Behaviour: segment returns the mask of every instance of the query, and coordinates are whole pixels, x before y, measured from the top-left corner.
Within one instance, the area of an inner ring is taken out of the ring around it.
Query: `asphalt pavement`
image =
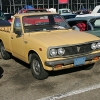
[[[0,59],[0,66],[3,70],[3,75],[0,79],[0,100],[100,100],[100,70],[99,65],[100,67],[100,61],[99,61],[95,64],[93,69],[89,70],[82,70],[84,69],[83,66],[78,67],[70,69],[60,71],[52,72],[49,73],[49,77],[47,79],[43,80],[38,80],[33,77],[31,73],[30,69],[26,63],[24,63],[21,61],[14,58],[7,60]],[[95,71],[93,70],[97,68],[99,68]]]

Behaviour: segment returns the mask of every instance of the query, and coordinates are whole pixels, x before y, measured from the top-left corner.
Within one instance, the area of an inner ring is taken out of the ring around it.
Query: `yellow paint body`
[[[60,46],[69,45],[75,45],[90,42],[88,41],[93,41],[100,40],[100,38],[99,38],[95,36],[84,32],[80,32],[69,29],[67,30],[60,30],[44,31],[34,32],[28,33],[24,33],[24,30],[22,30],[23,34],[21,37],[17,38],[17,35],[13,33],[13,29],[14,17],[12,23],[11,27],[0,27],[0,39],[3,43],[6,50],[7,51],[11,53],[14,56],[23,61],[27,63],[29,63],[28,56],[29,52],[32,51],[36,52],[40,58],[42,63],[45,70],[59,70],[73,67],[73,64],[68,64],[70,65],[63,66],[59,68],[55,68],[48,66],[45,65],[45,61],[54,61],[67,59],[72,58],[74,57],[74,54],[72,57],[68,57],[64,58],[63,57],[55,58],[47,58],[47,51],[48,47]],[[21,21],[22,21],[22,17],[27,15],[28,16],[33,15],[33,14],[25,13],[27,14],[16,14],[15,17],[19,16]],[[89,64],[94,63],[98,60],[93,60],[89,61],[86,61],[85,64]],[[89,53],[83,55],[85,55],[94,54],[100,52],[100,50]],[[36,13],[35,15],[40,15],[44,13]],[[76,56],[75,54],[76,57],[78,57],[81,55]],[[47,13],[50,14],[52,13]],[[42,50],[39,49],[41,48]],[[46,14],[45,12],[44,14]]]

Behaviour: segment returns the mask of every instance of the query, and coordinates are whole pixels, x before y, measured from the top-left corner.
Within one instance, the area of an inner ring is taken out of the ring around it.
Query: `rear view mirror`
[[[23,35],[22,34],[22,32],[21,27],[18,26],[14,28],[15,35],[16,34],[19,36]]]

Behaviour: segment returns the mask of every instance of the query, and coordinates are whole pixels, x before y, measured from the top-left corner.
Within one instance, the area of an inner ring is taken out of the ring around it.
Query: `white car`
[[[78,15],[75,17],[83,17],[96,16],[100,16],[100,5],[99,5],[95,7],[91,13],[92,14],[88,14]]]

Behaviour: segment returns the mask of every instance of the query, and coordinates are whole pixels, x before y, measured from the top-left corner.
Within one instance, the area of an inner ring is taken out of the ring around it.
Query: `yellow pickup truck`
[[[62,17],[58,14],[56,13],[46,12],[42,12],[40,13],[30,13],[18,14],[14,15],[13,20],[11,26],[0,27],[0,49],[2,58],[6,60],[12,57],[11,56],[11,55],[29,64],[31,68],[32,75],[36,78],[41,80],[47,78],[49,75],[49,71],[55,71],[69,68],[78,66],[83,67],[88,64],[88,68],[94,67],[89,65],[94,63],[99,60],[100,56],[100,38],[99,38],[95,36],[84,32],[80,32],[72,30]]]

